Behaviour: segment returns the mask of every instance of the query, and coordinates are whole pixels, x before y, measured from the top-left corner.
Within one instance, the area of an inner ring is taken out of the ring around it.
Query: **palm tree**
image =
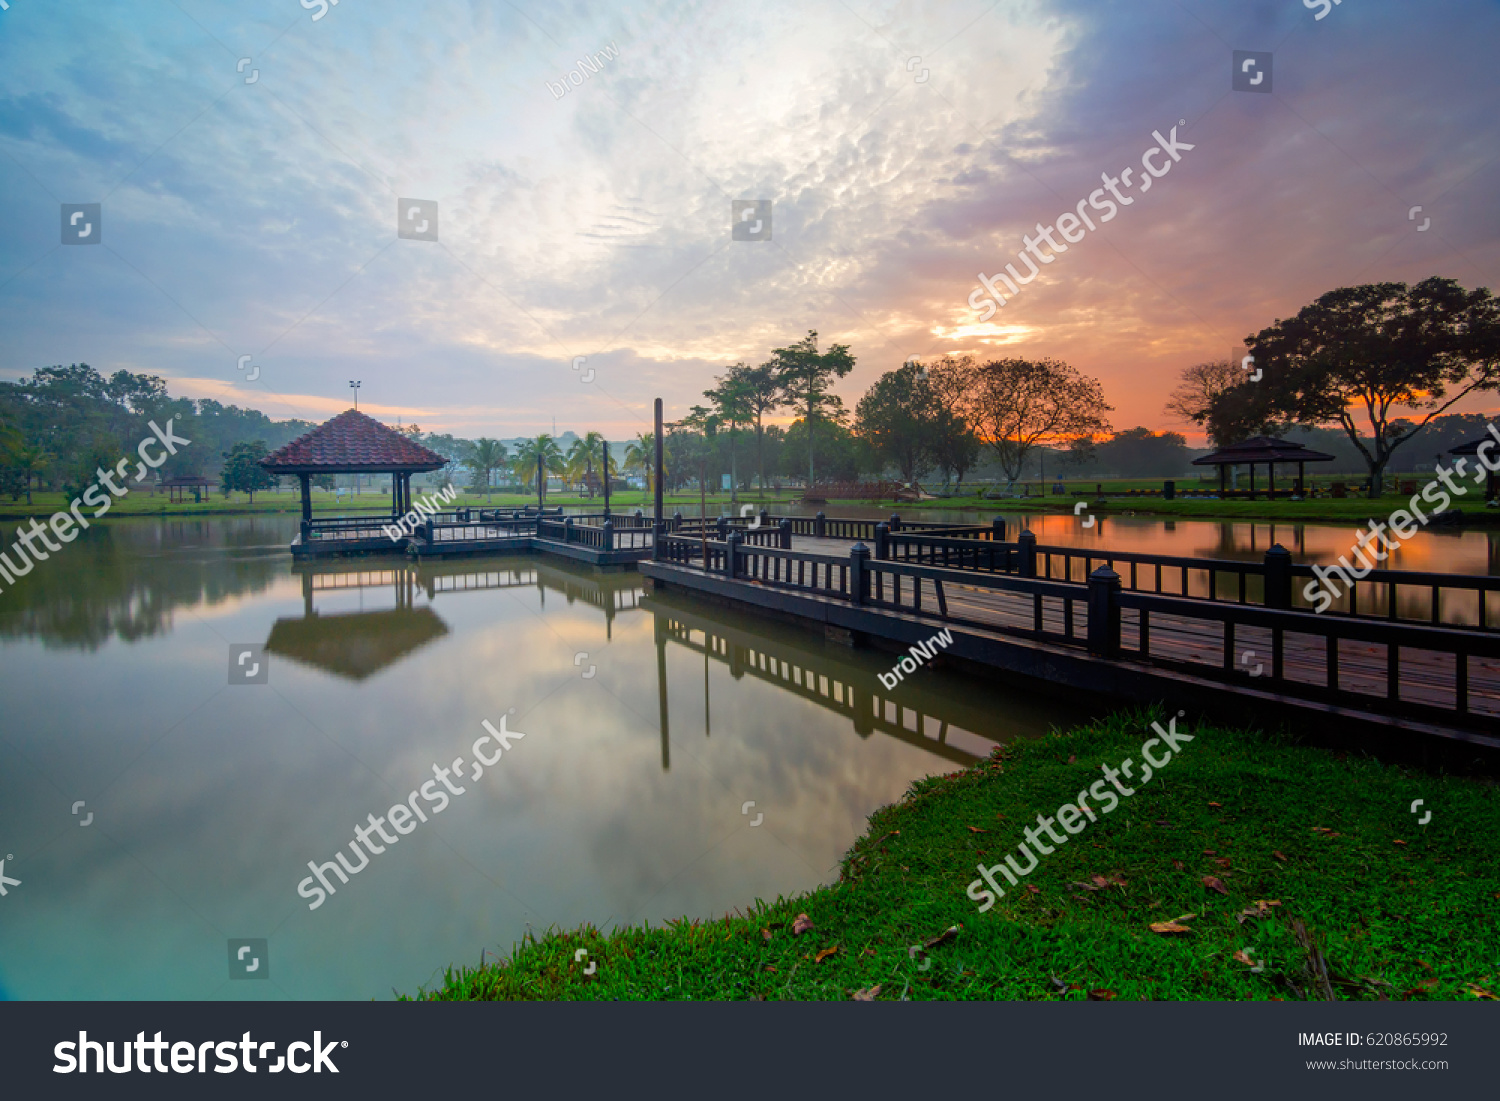
[[[647,495],[651,493],[653,485],[655,453],[655,437],[654,433],[638,434],[636,440],[627,445],[624,465],[626,470],[641,470],[645,474]]]
[[[23,443],[9,448],[8,462],[19,470],[25,480],[25,489],[28,506],[32,504],[32,481],[50,462],[52,457],[38,445],[33,443]]]
[[[468,457],[467,463],[475,473],[483,475],[487,504],[491,499],[491,471],[504,466],[507,460],[507,450],[504,444],[496,440],[482,437],[476,441]]]
[[[536,476],[538,488],[539,507],[544,507],[545,502],[546,474],[564,472],[564,458],[554,438],[549,434],[543,433],[532,439],[526,440],[518,447],[512,468],[518,478],[524,482]]]
[[[565,476],[569,482],[574,484],[581,483],[586,487],[591,498],[594,491],[594,480],[593,461],[603,442],[603,437],[599,432],[591,431],[575,441],[566,455],[566,471]]]

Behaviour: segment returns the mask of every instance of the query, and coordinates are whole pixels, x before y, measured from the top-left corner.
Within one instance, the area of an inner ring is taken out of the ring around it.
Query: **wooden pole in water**
[[[610,514],[609,501],[609,483],[610,479],[609,468],[609,450],[607,440],[602,440],[601,444],[603,465],[602,470],[604,503],[603,508],[604,515],[607,520]]]
[[[706,461],[700,459],[699,467],[700,477],[700,531],[702,548],[703,566],[705,573],[709,568],[708,545],[706,519]]]

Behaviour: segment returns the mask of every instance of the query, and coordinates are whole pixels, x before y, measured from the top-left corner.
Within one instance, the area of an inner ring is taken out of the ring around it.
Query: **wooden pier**
[[[1003,524],[902,531],[900,523],[868,522],[871,547],[860,541],[840,554],[794,545],[793,539],[828,542],[830,521],[784,518],[770,532],[729,529],[723,538],[663,533],[655,558],[638,566],[654,584],[805,624],[854,644],[902,650],[947,627],[955,638],[943,656],[982,675],[1002,674],[1065,690],[1087,691],[1134,702],[1159,702],[1243,718],[1296,721],[1400,737],[1416,734],[1470,744],[1478,753],[1500,748],[1500,578],[1372,570],[1338,605],[1321,615],[1299,604],[1293,587],[1314,574],[1277,545],[1259,562],[1194,559],[1039,546],[1029,531],[1007,543]]]

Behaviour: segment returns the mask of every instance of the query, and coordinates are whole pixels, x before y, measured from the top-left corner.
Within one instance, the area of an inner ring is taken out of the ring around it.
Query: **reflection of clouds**
[[[620,611],[606,643],[603,612],[586,601],[532,588],[440,594],[433,606],[452,631],[358,684],[290,661],[273,663],[270,687],[228,689],[218,636],[190,618],[128,650],[130,689],[155,705],[148,713],[120,707],[121,687],[95,695],[63,691],[81,659],[24,642],[27,679],[49,703],[19,714],[30,729],[23,759],[10,739],[0,744],[0,774],[29,778],[0,790],[0,826],[24,821],[26,894],[0,933],[5,985],[18,997],[252,997],[263,990],[225,989],[224,937],[269,936],[277,989],[295,997],[370,997],[432,980],[434,967],[471,960],[478,944],[505,952],[527,927],[709,915],[817,885],[862,831],[869,812],[901,795],[915,778],[954,767],[931,753],[877,732],[861,739],[847,717],[710,660],[711,737],[704,737],[702,656],[667,643],[672,769],[661,769],[654,618],[645,610]],[[313,913],[295,891],[309,860],[329,861],[371,813],[379,815],[460,755],[468,764],[482,718],[496,720],[512,706],[522,738],[443,812],[388,849]],[[250,638],[302,610],[300,579],[281,579],[217,627]],[[818,640],[791,631],[788,655],[847,681],[875,680],[856,654],[816,656]],[[315,607],[329,615],[359,607],[360,592],[319,593]],[[974,685],[959,691],[1002,716],[1012,709],[1003,695]],[[73,798],[86,798],[96,823],[84,831],[66,813]],[[575,649],[588,649],[598,675],[585,682],[571,663]],[[389,607],[388,585],[363,591],[365,607]],[[749,798],[766,819],[753,829],[739,807]],[[768,629],[763,648],[776,654],[780,636]]]

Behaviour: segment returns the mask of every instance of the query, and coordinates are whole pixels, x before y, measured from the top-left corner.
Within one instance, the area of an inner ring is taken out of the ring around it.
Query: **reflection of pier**
[[[543,606],[548,592],[561,593],[569,604],[580,599],[602,611],[609,636],[616,613],[638,609],[642,595],[638,579],[613,574],[583,575],[548,564],[512,563],[398,562],[377,566],[348,561],[294,562],[293,572],[301,578],[303,617],[277,619],[265,645],[268,651],[354,680],[363,680],[450,631],[431,604],[441,595],[511,589],[536,589]],[[392,594],[394,607],[368,611],[320,613],[315,606],[317,595],[385,590]]]
[[[902,684],[900,704],[880,692],[876,674],[849,666],[832,667],[827,654],[785,639],[776,639],[704,616],[685,603],[653,597],[644,606],[654,614],[663,768],[669,767],[670,743],[665,651],[669,641],[704,657],[704,730],[710,730],[710,707],[707,671],[710,659],[727,667],[734,679],[750,676],[846,717],[863,738],[876,731],[918,747],[957,764],[968,765],[984,756],[949,742],[950,734],[958,732],[975,748],[995,740],[979,732],[995,726],[992,713],[914,682]]]

